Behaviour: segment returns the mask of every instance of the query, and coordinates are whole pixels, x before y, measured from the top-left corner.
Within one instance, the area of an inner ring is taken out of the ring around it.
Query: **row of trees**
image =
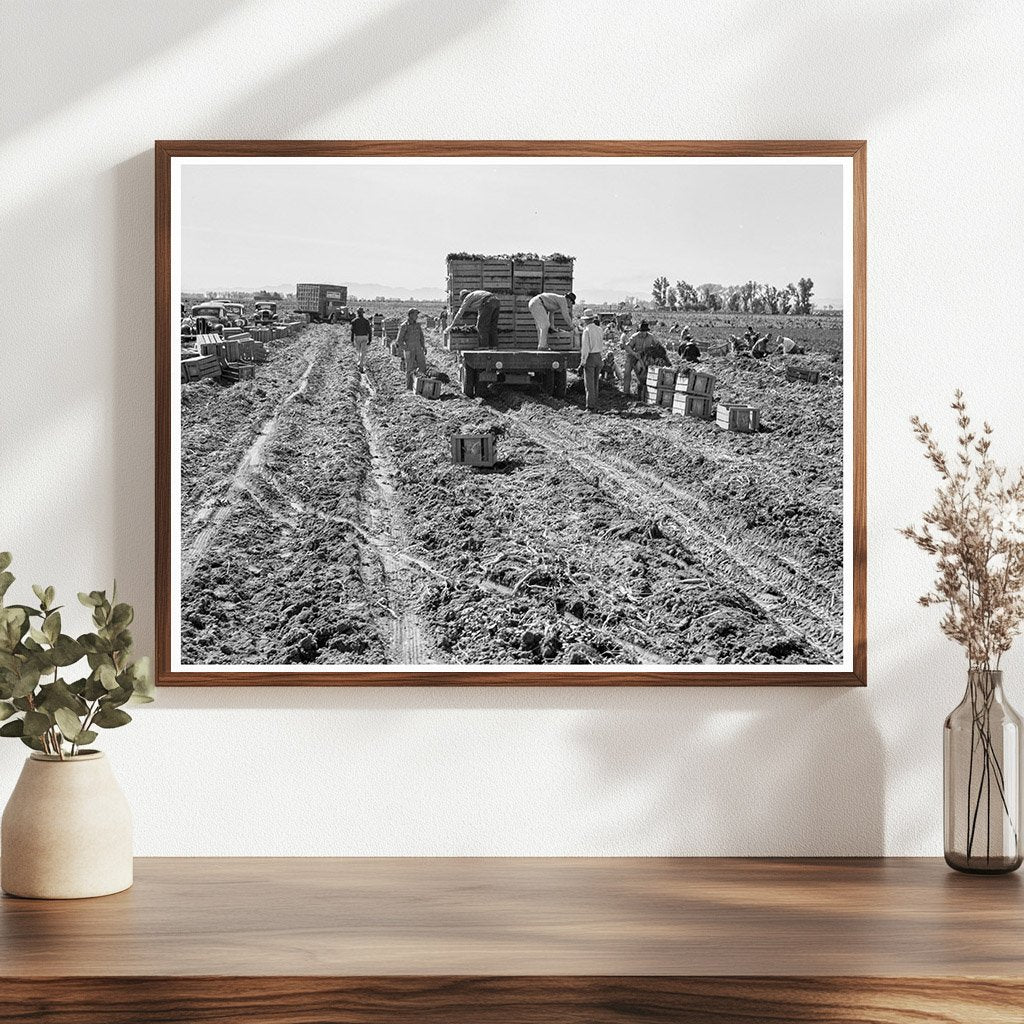
[[[812,312],[813,281],[806,277],[800,279],[795,285],[791,283],[781,288],[751,280],[741,285],[725,286],[710,284],[694,286],[681,279],[673,286],[666,277],[662,276],[653,281],[652,298],[657,307],[673,310],[729,311],[747,313],[788,314],[808,314]]]

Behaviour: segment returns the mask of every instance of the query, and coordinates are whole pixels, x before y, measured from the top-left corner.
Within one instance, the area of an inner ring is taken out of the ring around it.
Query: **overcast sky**
[[[815,281],[815,303],[842,305],[842,170],[838,165],[636,164],[362,164],[342,160],[329,164],[187,164],[181,169],[182,289],[188,291],[294,286],[296,282],[375,283],[401,290],[444,286],[446,253],[453,251],[496,253],[557,251],[575,256],[575,292],[596,301],[626,293],[649,299],[653,279],[662,273],[674,282],[738,284],[750,279],[782,285],[807,275]]]

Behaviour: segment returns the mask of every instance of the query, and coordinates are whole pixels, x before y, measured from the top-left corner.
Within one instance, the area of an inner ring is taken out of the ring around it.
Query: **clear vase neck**
[[[998,669],[970,669],[968,675],[967,694],[970,695],[975,689],[984,692],[989,692],[997,698],[1002,698],[1003,671]]]

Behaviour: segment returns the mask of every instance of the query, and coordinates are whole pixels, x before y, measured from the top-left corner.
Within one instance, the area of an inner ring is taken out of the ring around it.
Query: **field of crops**
[[[408,393],[397,359],[375,342],[363,375],[358,370],[346,327],[317,325],[279,342],[255,379],[224,388],[212,383],[182,385],[182,661],[187,664],[688,664],[818,664],[839,662],[842,652],[842,321],[840,316],[779,317],[661,313],[655,332],[671,348],[670,323],[686,323],[707,353],[723,352],[723,341],[748,327],[791,336],[809,349],[800,362],[823,370],[819,385],[786,381],[784,360],[751,361],[706,354],[700,366],[717,376],[716,400],[748,402],[763,408],[760,433],[740,434],[623,399],[615,387],[602,392],[599,416],[584,413],[581,386],[573,375],[564,401],[526,387],[494,386],[484,398],[465,399],[458,386],[458,362],[428,330],[428,362],[450,381],[435,402]],[[449,436],[465,427],[498,433],[499,464],[490,471],[451,465]],[[390,316],[408,308],[407,301],[380,309]],[[441,303],[414,303],[430,315]]]

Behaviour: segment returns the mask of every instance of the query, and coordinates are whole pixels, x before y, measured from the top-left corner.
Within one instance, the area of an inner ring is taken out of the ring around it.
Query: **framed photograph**
[[[865,685],[865,143],[860,141],[682,142],[193,141],[156,143],[157,664],[159,685]]]

